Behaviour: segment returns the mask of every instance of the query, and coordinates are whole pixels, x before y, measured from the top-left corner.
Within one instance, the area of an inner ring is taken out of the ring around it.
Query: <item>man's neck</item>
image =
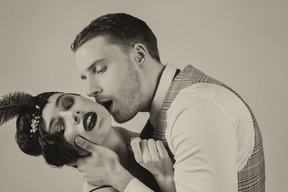
[[[143,80],[144,82],[142,86],[143,86],[143,100],[140,112],[149,112],[151,108],[152,102],[158,87],[159,83],[160,80],[165,67],[162,63],[158,63],[154,61],[154,62],[149,64],[144,73],[144,78]]]

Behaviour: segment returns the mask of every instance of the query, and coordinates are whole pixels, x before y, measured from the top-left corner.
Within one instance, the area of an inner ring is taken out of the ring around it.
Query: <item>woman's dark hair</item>
[[[58,92],[45,92],[38,95],[34,97],[26,93],[21,92],[8,95],[1,100],[0,99],[1,124],[17,116],[16,126],[17,130],[15,135],[16,141],[20,149],[25,153],[30,155],[37,156],[42,155],[48,164],[53,166],[60,167],[68,163],[75,161],[79,156],[75,148],[70,144],[66,141],[62,133],[56,133],[52,135],[46,131],[44,121],[42,117],[42,112],[48,101],[51,96]],[[31,133],[32,122],[35,115],[39,117],[37,125],[37,130]]]
[[[31,120],[32,116],[28,113],[27,113],[18,117],[16,124],[17,129],[16,134],[16,141],[20,149],[25,153],[30,155],[37,156],[42,155],[48,164],[53,166],[60,167],[68,163],[75,161],[79,156],[77,152],[73,146],[67,142],[61,132],[56,133],[52,135],[46,132],[42,117],[40,117],[38,127],[38,131],[32,137],[30,132],[31,126]]]
[[[123,13],[117,13],[111,14],[104,15],[94,20],[79,33],[76,37],[74,41],[71,46],[71,50],[75,51],[82,45],[89,40],[95,37],[100,36],[104,36],[108,39],[111,44],[115,44],[121,46],[125,50],[130,50],[133,46],[133,45],[137,43],[141,43],[146,46],[149,53],[156,61],[160,62],[160,58],[157,43],[157,38],[147,24],[143,21],[137,18],[127,14]]]

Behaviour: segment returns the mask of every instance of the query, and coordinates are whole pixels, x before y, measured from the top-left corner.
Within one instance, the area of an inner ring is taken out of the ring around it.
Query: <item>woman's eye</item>
[[[61,122],[56,123],[52,128],[50,132],[52,135],[60,133],[60,134],[64,134],[65,128],[64,122],[60,121]]]
[[[65,110],[67,110],[71,108],[74,103],[74,99],[71,97],[66,97],[65,99],[64,97],[62,104]]]
[[[100,74],[105,72],[107,70],[107,66],[103,66],[105,67],[102,67],[98,70],[97,68],[96,73],[100,73]]]
[[[54,130],[54,133],[57,134],[57,133],[64,134],[65,128],[64,123],[60,123],[58,124],[57,124]]]
[[[58,132],[62,134],[64,134],[65,128],[64,123],[62,123],[59,127],[59,128]]]

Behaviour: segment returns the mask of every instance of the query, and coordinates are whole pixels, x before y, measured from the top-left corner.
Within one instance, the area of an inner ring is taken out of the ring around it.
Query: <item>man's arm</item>
[[[175,192],[176,190],[174,180],[174,173],[172,160],[170,158],[166,149],[161,141],[156,141],[152,139],[147,140],[145,139],[141,140],[138,136],[137,138],[134,138],[131,142],[131,147],[133,151],[135,159],[140,165],[146,169],[153,175],[157,182],[162,192]]]
[[[174,165],[174,178],[177,191],[197,191],[201,192],[216,191],[228,192],[237,191],[237,175],[236,160],[237,146],[235,132],[235,128],[230,118],[215,103],[208,99],[196,97],[197,98],[189,98],[186,100],[182,100],[169,112],[168,121],[168,127],[166,132],[166,136],[170,150],[174,153],[176,162]]]

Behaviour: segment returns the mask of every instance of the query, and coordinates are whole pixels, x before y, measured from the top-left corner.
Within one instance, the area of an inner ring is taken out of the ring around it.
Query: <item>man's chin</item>
[[[122,124],[120,123],[124,123],[130,120],[136,116],[137,114],[138,113],[132,114],[128,114],[130,115],[126,114],[124,117],[124,115],[120,115],[117,113],[113,114],[111,114],[116,122]]]

